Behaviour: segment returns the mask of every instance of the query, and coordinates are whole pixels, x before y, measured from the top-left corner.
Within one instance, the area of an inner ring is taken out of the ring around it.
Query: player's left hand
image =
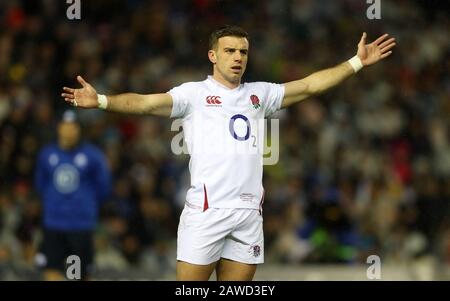
[[[366,44],[366,40],[367,34],[364,32],[360,41],[358,45],[357,55],[361,60],[362,64],[365,66],[371,65],[389,56],[392,52],[392,48],[396,45],[395,38],[388,39],[389,35],[385,34],[381,36],[370,44]]]

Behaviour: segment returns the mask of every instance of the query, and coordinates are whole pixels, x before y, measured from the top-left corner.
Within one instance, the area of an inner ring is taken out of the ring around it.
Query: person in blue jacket
[[[80,258],[81,278],[87,280],[92,272],[94,255],[93,234],[98,217],[98,213],[101,202],[108,197],[111,187],[111,175],[104,155],[96,146],[81,141],[81,129],[74,111],[69,110],[64,112],[57,128],[57,143],[45,146],[40,152],[38,157],[35,178],[35,184],[42,200],[43,216],[43,237],[41,250],[37,258],[38,264],[45,269],[43,275],[45,280],[63,280],[66,274],[65,270],[68,256],[75,255]]]

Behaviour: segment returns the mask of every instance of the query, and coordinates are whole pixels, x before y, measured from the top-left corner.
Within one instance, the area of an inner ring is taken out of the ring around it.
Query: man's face
[[[61,122],[58,126],[58,142],[61,148],[66,149],[70,149],[77,145],[79,141],[80,137],[80,127],[77,123],[73,122]]]
[[[210,60],[214,65],[214,72],[220,77],[230,83],[236,84],[240,83],[242,77],[245,71],[248,59],[248,55],[249,43],[247,39],[242,37],[226,36],[218,39],[216,48],[209,51],[208,55]]]

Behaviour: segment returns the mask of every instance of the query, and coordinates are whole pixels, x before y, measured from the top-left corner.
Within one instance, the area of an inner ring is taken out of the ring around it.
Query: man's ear
[[[216,54],[214,50],[209,50],[208,53],[208,57],[211,62],[211,63],[215,64],[217,61]]]

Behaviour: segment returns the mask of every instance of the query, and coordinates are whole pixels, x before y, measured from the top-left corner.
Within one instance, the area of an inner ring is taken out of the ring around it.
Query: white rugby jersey
[[[173,98],[172,118],[182,118],[182,123],[184,134],[184,140],[190,155],[189,169],[191,176],[191,186],[187,193],[186,202],[188,206],[205,210],[209,208],[243,208],[260,209],[263,201],[264,191],[262,185],[263,163],[264,130],[265,118],[280,109],[284,95],[284,85],[262,82],[244,83],[233,89],[228,88],[216,81],[211,75],[206,80],[198,82],[188,82],[172,89],[168,92]]]

